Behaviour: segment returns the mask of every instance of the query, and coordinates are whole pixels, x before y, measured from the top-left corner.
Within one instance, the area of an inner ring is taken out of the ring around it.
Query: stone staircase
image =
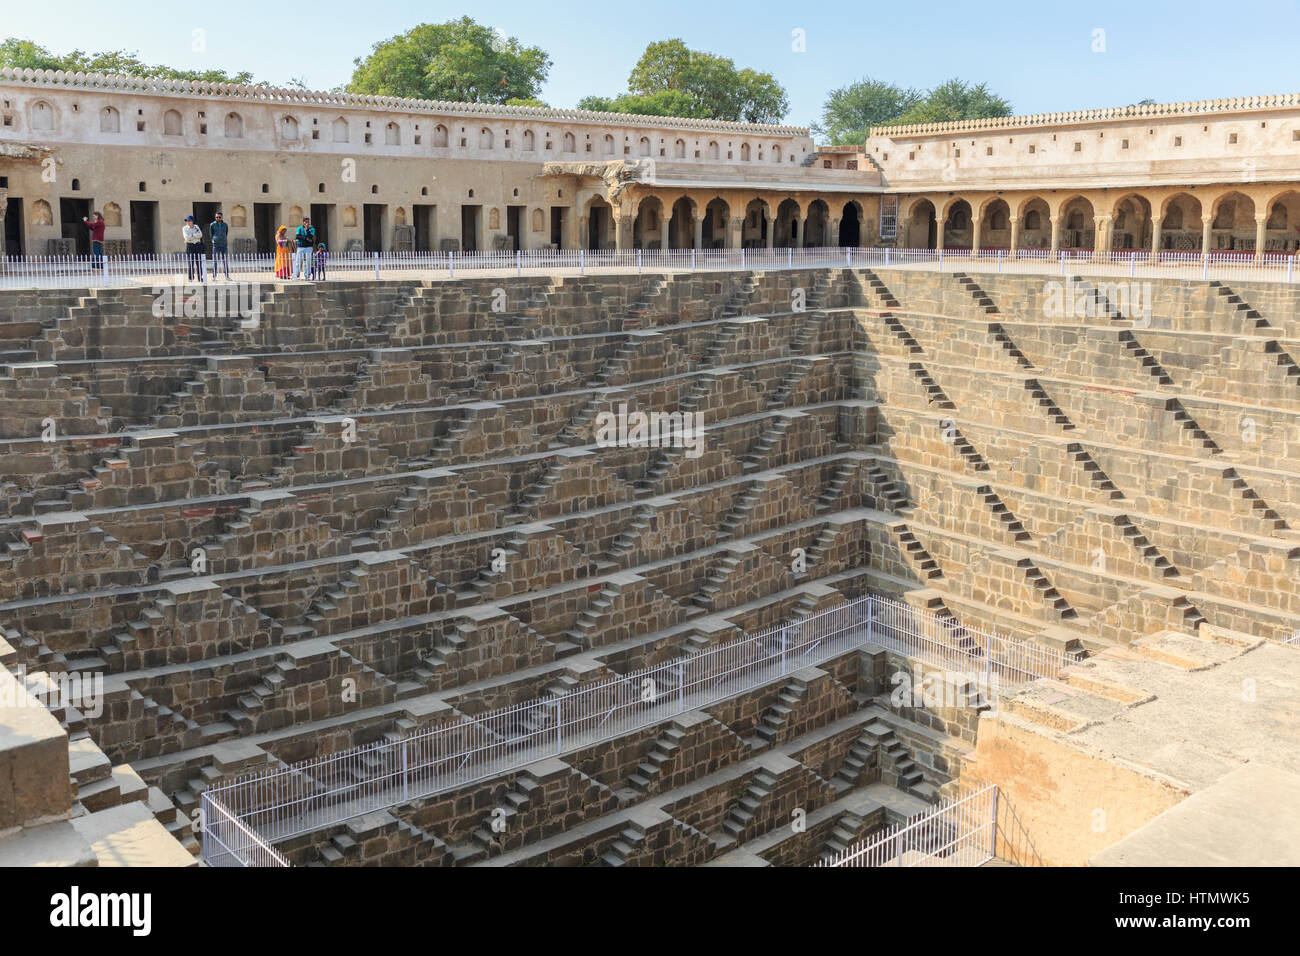
[[[1026,379],[1023,384],[1026,390],[1042,410],[1049,420],[1064,430],[1072,430],[1076,427],[1069,418],[1051,398],[1045,389],[1037,379]]]
[[[956,271],[953,276],[959,283],[964,291],[968,293],[979,309],[986,314],[998,314],[999,310],[987,293],[967,274]]]
[[[783,440],[793,420],[782,415],[773,419],[750,449],[741,459],[745,472],[750,474],[764,470],[768,465],[770,454]]]
[[[777,784],[777,778],[765,769],[760,769],[746,786],[741,797],[729,812],[720,829],[722,838],[729,843],[739,843],[744,841],[746,833],[762,804],[771,794],[773,789]]]
[[[741,566],[743,559],[729,552],[714,564],[704,584],[691,600],[694,605],[706,611],[714,611],[714,598],[726,583],[729,576]]]
[[[807,693],[807,682],[797,677],[793,677],[779,691],[775,702],[765,709],[756,728],[756,740],[751,742],[751,746],[776,745],[784,735],[789,719],[795,708],[799,707]]]
[[[852,464],[839,466],[817,499],[815,510],[817,514],[825,514],[835,510],[836,503],[842,498],[846,490],[857,478],[861,466],[856,462]]]
[[[1171,386],[1175,384],[1173,379],[1152,354],[1142,347],[1132,332],[1126,329],[1118,333],[1119,341],[1132,357],[1137,360],[1145,372],[1154,378],[1160,385]]]
[[[922,363],[918,362],[910,362],[907,369],[922,387],[926,394],[928,404],[936,404],[940,409],[955,410],[957,406],[937,383]]]
[[[686,734],[676,726],[668,726],[651,744],[643,760],[638,764],[637,769],[628,779],[628,786],[640,796],[648,795],[662,778],[664,767],[676,758]]]

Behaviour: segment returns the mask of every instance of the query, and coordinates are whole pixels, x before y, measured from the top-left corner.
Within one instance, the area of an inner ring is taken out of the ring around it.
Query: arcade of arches
[[[714,249],[861,246],[876,237],[877,196],[780,198],[720,192],[641,192],[620,198],[617,209],[602,195],[595,191],[580,204],[578,246],[590,249]]]
[[[1123,252],[1237,253],[1260,258],[1269,253],[1292,253],[1300,249],[1300,191],[1285,185],[1240,186],[1123,190],[908,195],[900,203],[898,246],[906,248],[977,250],[979,254],[1021,250]]]

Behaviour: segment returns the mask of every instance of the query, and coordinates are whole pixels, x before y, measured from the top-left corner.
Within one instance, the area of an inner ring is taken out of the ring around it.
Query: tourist
[[[276,235],[275,268],[275,277],[279,279],[287,279],[291,277],[292,260],[291,241],[287,235],[287,225],[281,225],[278,229]]]
[[[219,211],[214,214],[214,219],[208,228],[213,255],[213,276],[215,281],[217,273],[218,260],[223,264],[225,279],[230,280],[227,240],[229,226],[223,219],[223,214]]]
[[[95,265],[99,265],[102,259],[103,251],[103,244],[106,224],[101,212],[95,212],[93,221],[83,216],[83,221],[88,228],[91,238],[92,260]]]
[[[202,230],[197,226],[194,215],[190,215],[185,218],[182,234],[185,243],[188,271],[188,278],[192,281],[196,279],[201,282],[206,282],[206,277],[203,265],[203,258],[204,248],[202,240]]]
[[[294,268],[294,278],[310,279],[312,258],[316,232],[309,218],[304,217],[301,224],[296,231],[295,237],[297,246]]]
[[[326,244],[322,242],[316,247],[313,259],[312,276],[313,280],[324,280],[328,255]]]

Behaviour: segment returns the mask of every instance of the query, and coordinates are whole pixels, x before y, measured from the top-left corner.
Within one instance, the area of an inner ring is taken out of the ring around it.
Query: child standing
[[[325,280],[326,264],[328,257],[328,251],[325,243],[322,242],[317,245],[314,253],[311,274],[312,280]]]

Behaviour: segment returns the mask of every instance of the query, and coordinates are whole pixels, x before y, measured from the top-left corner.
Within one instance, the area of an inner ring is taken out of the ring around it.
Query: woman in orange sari
[[[276,233],[275,265],[275,278],[286,279],[291,278],[292,262],[292,253],[290,240],[287,233],[287,226],[281,225]]]

